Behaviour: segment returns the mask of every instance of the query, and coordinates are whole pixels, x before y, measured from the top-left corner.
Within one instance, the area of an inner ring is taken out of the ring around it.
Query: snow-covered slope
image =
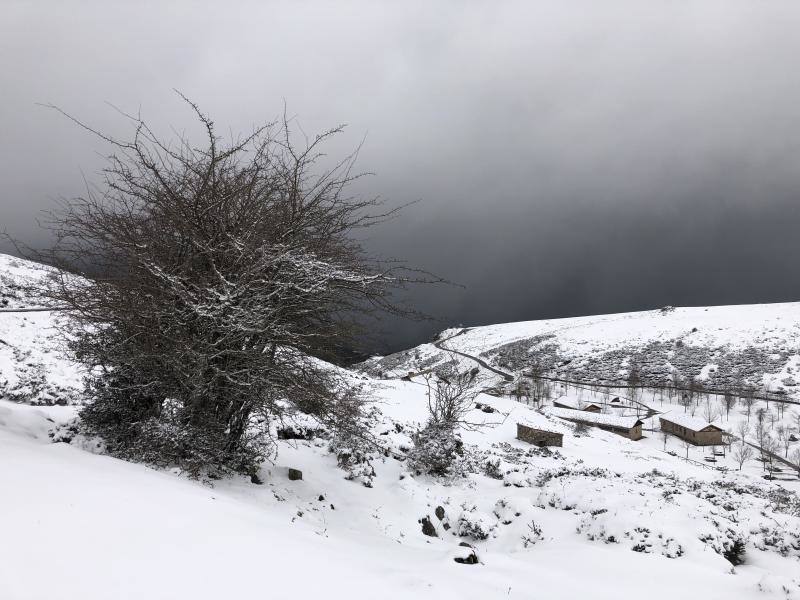
[[[797,363],[800,352],[800,303],[705,307],[668,308],[650,311],[502,324],[444,331],[438,338],[447,348],[479,357],[491,364],[512,373],[524,372],[536,365],[545,370],[582,381],[623,382],[634,365],[645,383],[660,385],[669,382],[675,370],[686,380],[691,377],[702,379],[709,388],[720,389],[742,383],[794,395],[800,382]],[[453,355],[428,343],[416,348],[385,357],[369,360],[363,367],[371,373],[392,376],[422,370],[449,358]]]
[[[236,479],[215,482],[213,487],[48,440],[47,427],[68,417],[71,407],[36,408],[0,402],[0,480],[4,483],[0,499],[0,597],[11,600],[52,598],[204,598],[265,596],[303,598],[577,598],[683,597],[689,588],[708,598],[797,597],[800,592],[800,507],[796,497],[773,483],[691,464],[651,447],[598,430],[577,438],[568,427],[507,399],[481,398],[498,412],[472,414],[493,426],[464,435],[471,463],[464,479],[444,481],[408,474],[402,461],[387,456],[373,462],[377,473],[371,489],[342,477],[324,439],[282,442],[277,462],[262,469],[263,486]],[[394,382],[374,388],[384,414],[376,429],[399,453],[424,414],[424,388],[412,382]],[[517,421],[565,432],[563,448],[544,451],[514,440]],[[737,539],[746,543],[745,564],[734,568],[725,556]],[[461,542],[471,544],[480,561],[474,565],[459,564],[453,559],[473,551]],[[419,519],[430,518],[438,537],[423,536]],[[287,468],[302,469],[303,481],[288,481]]]
[[[426,386],[422,380],[364,380],[376,408],[373,432],[386,451],[373,453],[371,488],[345,476],[330,448],[330,433],[320,429],[309,439],[280,440],[276,462],[262,466],[259,485],[240,477],[199,483],[176,471],[159,471],[101,455],[103,445],[76,438],[66,444],[56,425],[75,417],[75,406],[32,406],[0,399],[0,600],[97,599],[324,598],[328,599],[419,598],[443,599],[532,598],[684,598],[690,593],[711,599],[800,598],[800,486],[787,469],[781,482],[763,480],[761,467],[752,460],[739,472],[730,456],[712,457],[703,448],[684,448],[650,430],[655,419],[646,419],[645,438],[637,442],[597,429],[577,434],[572,425],[512,400],[481,395],[467,420],[484,426],[461,432],[465,451],[457,466],[461,476],[444,479],[410,473],[404,458],[427,415]],[[26,360],[9,353],[0,365],[0,377],[10,379],[25,362],[48,361],[58,381],[79,381],[79,368],[42,349],[57,341],[52,332],[54,313],[0,313],[1,336],[13,350],[30,352]],[[517,423],[563,433],[563,448],[541,449],[515,439]],[[469,332],[447,341],[470,351],[486,349]],[[491,342],[497,347],[532,334],[526,330],[520,338],[507,331]],[[303,480],[289,481],[288,468],[302,470]]]
[[[61,339],[55,326],[59,317],[57,312],[34,310],[42,307],[41,299],[31,296],[26,287],[29,283],[48,277],[52,270],[40,264],[0,254],[0,398],[35,404],[70,404],[78,401],[78,391],[81,385],[82,373],[78,365],[65,358]]]

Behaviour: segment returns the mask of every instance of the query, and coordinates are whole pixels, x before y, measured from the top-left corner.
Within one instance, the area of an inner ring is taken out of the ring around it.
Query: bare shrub
[[[194,470],[209,466],[248,472],[271,451],[269,423],[295,411],[308,412],[332,428],[356,428],[361,421],[346,416],[366,399],[352,390],[347,380],[316,358],[333,358],[360,334],[364,316],[381,311],[410,314],[391,303],[392,290],[426,278],[397,264],[374,262],[354,239],[353,232],[378,223],[388,215],[375,200],[353,197],[347,190],[359,176],[352,173],[355,154],[334,163],[321,152],[325,143],[342,130],[338,127],[296,146],[288,119],[256,128],[251,134],[226,142],[217,134],[214,122],[189,102],[202,128],[203,144],[181,137],[175,144],[162,141],[139,117],[130,117],[134,129],[130,141],[115,139],[85,127],[113,146],[102,186],[89,189],[84,197],[66,201],[50,222],[58,240],[50,252],[36,257],[64,270],[44,292],[49,300],[67,309],[74,327],[70,350],[93,374],[86,387],[92,403],[81,413],[84,428],[105,438],[110,451],[122,457],[156,463],[179,463]]]
[[[454,361],[447,364],[436,374],[426,375],[429,419],[424,427],[414,435],[414,446],[409,454],[408,466],[412,471],[440,476],[453,474],[453,466],[457,459],[463,455],[463,445],[458,430],[462,428],[472,429],[482,427],[482,423],[468,421],[468,413],[475,407],[475,399],[481,392],[486,381],[477,371],[459,372],[458,363]]]

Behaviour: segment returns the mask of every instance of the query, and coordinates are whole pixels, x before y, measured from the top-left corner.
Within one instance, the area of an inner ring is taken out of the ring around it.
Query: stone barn
[[[724,431],[719,427],[703,419],[679,412],[669,412],[659,416],[661,430],[672,434],[695,445],[702,446],[714,446],[723,444],[723,435]]]
[[[643,422],[634,416],[619,416],[606,414],[559,408],[546,408],[546,414],[558,417],[574,423],[582,423],[590,427],[596,427],[603,430],[612,432],[632,440],[638,440],[642,438],[642,428]]]
[[[563,396],[553,401],[553,407],[560,408],[599,413],[602,409],[601,404],[590,402],[584,402],[574,397]]]
[[[518,423],[517,426],[517,439],[540,447],[547,446],[563,447],[563,434],[556,432],[532,427]]]

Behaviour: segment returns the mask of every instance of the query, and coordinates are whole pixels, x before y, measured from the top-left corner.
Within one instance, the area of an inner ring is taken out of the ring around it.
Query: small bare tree
[[[468,415],[476,406],[475,399],[483,390],[487,379],[475,370],[460,372],[456,361],[452,361],[434,374],[426,375],[428,403],[428,420],[424,427],[414,435],[414,447],[409,454],[408,461],[409,469],[416,472],[439,476],[451,475],[453,466],[459,456],[463,454],[463,446],[459,433],[460,429],[474,430],[484,426],[486,423],[468,420]]]
[[[732,455],[738,464],[740,472],[744,463],[752,458],[754,454],[753,448],[743,441],[739,441],[734,447]]]
[[[710,423],[714,421],[719,417],[719,413],[716,406],[715,406],[707,399],[703,407],[703,416],[706,421]]]
[[[777,439],[779,443],[784,449],[785,457],[788,458],[788,454],[791,441],[791,436],[790,432],[788,428],[781,424],[776,429],[776,433]]]
[[[425,374],[428,402],[429,422],[453,428],[464,427],[470,429],[480,426],[467,420],[467,414],[475,408],[475,399],[483,390],[488,379],[477,370],[459,371],[458,362],[452,361],[433,373]]]
[[[685,450],[685,457],[687,461],[689,457],[689,451],[694,445],[690,442],[687,440],[682,440],[682,445]]]
[[[747,437],[750,435],[751,431],[749,424],[745,421],[741,421],[737,424],[736,431],[738,438],[742,441],[746,441]]]
[[[763,406],[756,411],[756,421],[754,430],[759,446],[763,446],[763,442],[768,430],[768,420],[767,418],[768,412]]]
[[[753,408],[756,402],[756,400],[751,390],[745,390],[744,394],[745,394],[742,398],[742,404],[744,405],[748,423],[749,423]]]
[[[731,409],[735,406],[736,402],[736,398],[731,392],[727,391],[723,396],[721,400],[721,403],[725,411],[726,417],[729,421],[729,416]]]
[[[762,461],[765,466],[768,464],[768,469],[771,473],[773,470],[773,462],[775,454],[779,451],[779,445],[777,440],[767,433],[763,438],[760,445]]]

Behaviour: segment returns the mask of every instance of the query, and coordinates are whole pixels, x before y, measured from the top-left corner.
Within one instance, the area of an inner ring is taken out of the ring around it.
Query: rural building
[[[669,412],[659,416],[661,430],[670,433],[695,445],[706,446],[723,445],[723,430],[719,427],[703,419],[680,412]]]
[[[556,432],[532,427],[517,423],[517,439],[540,447],[545,446],[552,446],[563,447],[563,434]]]
[[[584,402],[575,397],[563,396],[553,401],[553,406],[559,408],[599,413],[603,409],[600,404],[589,402]]]
[[[576,423],[582,423],[591,427],[595,427],[612,432],[632,440],[638,440],[642,438],[642,421],[634,416],[621,416],[553,407],[545,409],[546,414],[558,417],[562,419]]]

